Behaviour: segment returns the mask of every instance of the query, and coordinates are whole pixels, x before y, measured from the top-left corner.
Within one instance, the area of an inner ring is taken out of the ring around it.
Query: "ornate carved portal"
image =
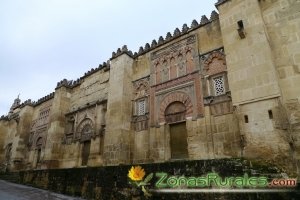
[[[49,118],[52,104],[52,100],[49,100],[51,101],[45,103],[45,106],[39,110],[39,114],[38,118],[32,121],[29,137],[27,145],[29,149],[34,151],[38,149],[42,149],[45,147],[46,143],[47,133],[49,125]]]
[[[86,166],[88,163],[90,153],[91,139],[94,135],[93,121],[91,119],[87,118],[80,123],[78,129],[80,137],[80,142],[82,142],[81,147],[82,145],[81,156],[81,161],[82,166]]]
[[[171,155],[171,159],[184,159],[188,158],[188,149],[187,138],[186,121],[185,123],[187,110],[184,103],[179,101],[175,101],[175,102],[170,103],[165,110],[165,121],[169,124],[170,128],[170,143]]]
[[[151,54],[151,73],[150,78],[151,82],[150,91],[150,126],[156,126],[161,123],[175,120],[175,118],[183,118],[183,116],[174,116],[177,114],[170,114],[165,118],[165,110],[170,103],[175,101],[182,102],[186,109],[186,117],[195,117],[203,116],[204,109],[202,93],[202,88],[199,74],[200,66],[198,54],[197,39],[196,35],[191,35],[186,38],[176,42],[156,51]],[[169,95],[170,93],[170,97],[165,97]]]

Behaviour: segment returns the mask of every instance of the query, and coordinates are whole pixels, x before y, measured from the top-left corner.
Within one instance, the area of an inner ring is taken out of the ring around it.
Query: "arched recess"
[[[93,135],[94,137],[94,125],[93,121],[89,118],[86,118],[82,120],[78,126],[77,131],[77,138],[82,142],[90,140]]]
[[[216,74],[227,71],[226,64],[226,62],[225,55],[219,52],[214,52],[209,55],[209,57],[205,60],[204,65],[204,70],[205,74],[210,76]]]
[[[165,115],[166,108],[172,103],[176,102],[180,102],[184,105],[186,110],[185,115],[185,117],[192,117],[193,111],[193,106],[192,102],[190,98],[186,93],[182,92],[173,92],[169,94],[162,100],[160,107],[159,121],[162,122],[166,122]]]
[[[84,118],[80,123],[78,126],[78,129],[77,136],[81,144],[81,164],[82,166],[86,166],[88,163],[90,153],[91,139],[94,135],[95,133],[94,129],[94,125],[93,121],[89,118]]]
[[[43,144],[43,139],[42,137],[38,137],[35,144],[36,152],[36,167],[38,167],[38,165],[41,161],[41,151]]]
[[[10,144],[6,145],[5,152],[5,158],[7,163],[9,163],[11,158],[12,150],[12,143],[8,143]]]
[[[187,110],[186,107],[183,102],[177,101],[173,101],[175,102],[170,103],[165,110],[165,120],[169,126],[170,142],[170,147],[171,159],[184,159],[188,158],[188,146],[187,139],[186,118],[186,114]]]
[[[135,88],[134,95],[134,99],[137,99],[143,97],[148,94],[149,94],[149,83],[146,81],[143,80],[139,82]]]
[[[175,101],[168,106],[165,111],[165,121],[168,123],[173,123],[178,122],[185,121],[186,117],[186,109],[185,105],[181,102],[177,101]]]
[[[41,137],[39,137],[36,142],[36,148],[41,148],[43,144],[43,138]]]
[[[42,149],[43,148],[45,144],[44,137],[40,134],[38,135],[37,135],[34,145],[34,149]]]

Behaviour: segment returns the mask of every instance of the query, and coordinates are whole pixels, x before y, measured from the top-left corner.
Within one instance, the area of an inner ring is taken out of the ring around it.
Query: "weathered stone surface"
[[[96,68],[92,68],[75,81],[64,79],[58,83],[54,93],[49,94],[35,102],[28,101],[22,102],[18,97],[7,116],[0,117],[0,164],[4,170],[17,170],[67,168],[75,168],[83,166],[101,166],[125,164],[135,164],[172,161],[176,159],[186,160],[215,159],[243,157],[259,160],[264,160],[283,167],[289,172],[299,174],[300,152],[300,70],[300,44],[299,1],[280,0],[276,1],[239,0],[223,1],[217,3],[219,14],[213,11],[209,20],[205,15],[201,17],[200,26],[195,19],[189,28],[185,23],[181,29],[175,28],[173,35],[169,32],[163,37],[141,46],[138,53],[132,53],[125,45],[112,54],[112,58]],[[174,158],[174,150],[186,145],[181,158]],[[176,138],[176,131],[173,124],[182,124],[182,137]],[[100,192],[101,187],[94,190]]]
[[[76,197],[80,196],[85,199],[121,199],[119,200],[139,198],[145,199],[141,190],[135,188],[129,184],[127,174],[132,165],[124,165],[122,166],[88,168],[66,169],[28,171],[11,174],[0,174],[0,178],[7,179],[14,176],[16,181],[20,183],[69,195]],[[141,165],[147,174],[159,172],[164,172],[176,176],[192,176],[196,177],[203,176],[213,171],[219,174],[222,178],[230,176],[239,177],[247,173],[249,177],[256,176],[254,177],[263,176],[270,178],[283,178],[282,169],[268,166],[264,163],[257,163],[241,159],[215,159],[213,160],[191,161],[185,161],[165,163],[149,164],[145,164]],[[295,199],[299,196],[299,192],[293,190],[288,193],[268,193],[264,194],[230,193],[217,194],[191,193],[157,193],[152,190],[156,189],[154,185],[158,178],[154,176],[147,188],[153,195],[147,199],[182,199],[187,200],[191,199],[218,198],[229,200],[250,199],[260,197],[264,199],[280,199],[284,200]]]

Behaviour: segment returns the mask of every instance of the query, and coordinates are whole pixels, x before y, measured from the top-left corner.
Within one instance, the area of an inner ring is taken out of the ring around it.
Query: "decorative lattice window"
[[[214,78],[213,77],[213,81],[215,93],[216,96],[221,95],[225,93],[224,80],[223,76],[219,76]]]
[[[138,114],[139,115],[145,115],[145,100],[141,100],[143,101],[139,101],[137,106],[138,110],[137,108]]]

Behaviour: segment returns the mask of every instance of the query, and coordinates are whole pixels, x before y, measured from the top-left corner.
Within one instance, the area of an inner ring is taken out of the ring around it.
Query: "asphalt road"
[[[16,184],[0,180],[0,200],[82,200],[84,199],[74,197],[66,196],[61,194],[55,193],[45,190],[35,188],[27,186],[21,185]]]

